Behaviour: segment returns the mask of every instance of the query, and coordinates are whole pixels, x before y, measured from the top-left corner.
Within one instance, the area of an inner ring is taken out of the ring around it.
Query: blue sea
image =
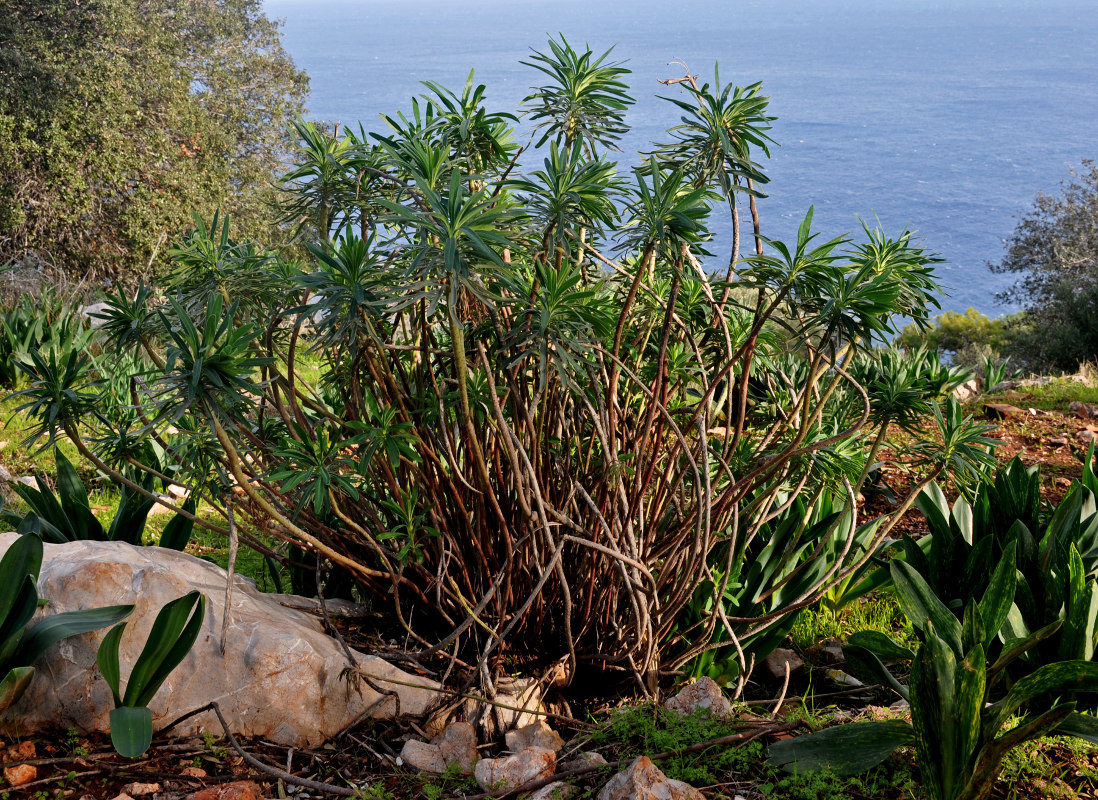
[[[810,206],[816,207],[814,228],[829,237],[860,230],[859,218],[893,232],[914,229],[927,247],[947,259],[939,274],[948,291],[942,307],[962,311],[971,306],[993,316],[1012,310],[994,299],[1014,278],[990,273],[985,264],[1001,259],[1004,241],[1037,192],[1053,193],[1081,160],[1098,157],[1098,2],[1075,0],[1057,3],[969,0],[741,0],[670,3],[660,0],[465,0],[266,0],[265,12],[283,20],[283,40],[294,60],[312,77],[309,117],[382,131],[381,114],[410,109],[411,98],[425,91],[419,81],[433,80],[459,92],[471,68],[488,88],[489,109],[512,111],[542,76],[520,62],[558,33],[599,53],[614,46],[613,60],[626,60],[636,104],[627,115],[633,130],[622,144],[621,165],[626,169],[678,119],[675,107],[657,97],[678,92],[657,82],[683,76],[677,58],[705,82],[719,61],[721,80],[745,84],[762,81],[776,117],[772,135],[778,142],[765,166],[771,180],[759,209],[765,235],[789,239]]]

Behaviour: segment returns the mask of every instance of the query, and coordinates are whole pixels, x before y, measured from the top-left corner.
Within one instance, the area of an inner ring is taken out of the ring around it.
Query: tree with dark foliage
[[[168,246],[193,225],[192,212],[206,216],[217,208],[233,216],[235,230],[270,237],[272,187],[289,145],[286,124],[301,112],[308,81],[281,46],[278,25],[263,15],[260,0],[86,0],[77,4],[38,0],[0,0],[0,262],[45,265],[76,279],[114,277],[161,266]]]
[[[1027,333],[1022,339],[1023,352],[1032,367],[1075,370],[1081,362],[1098,357],[1098,164],[1089,160],[1065,183],[1059,196],[1038,194],[1033,207],[1020,221],[1006,243],[1007,251],[1001,263],[990,265],[993,272],[1021,274],[1019,280],[1008,290],[997,295],[1001,301],[1024,304]]]

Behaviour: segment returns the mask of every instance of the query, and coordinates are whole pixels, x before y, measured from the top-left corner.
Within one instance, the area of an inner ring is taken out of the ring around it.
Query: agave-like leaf
[[[1065,661],[1043,665],[1032,673],[1018,680],[1011,688],[1006,696],[985,710],[985,738],[989,738],[1002,728],[1009,716],[1025,703],[1042,696],[1056,696],[1081,692],[1098,692],[1098,662]]]
[[[827,768],[841,775],[854,775],[865,771],[882,762],[898,748],[912,744],[914,740],[914,733],[911,725],[901,719],[834,726],[815,733],[779,741],[769,748],[769,762],[788,771],[801,772]]]
[[[911,711],[917,752],[923,780],[931,797],[943,800],[952,800],[963,777],[965,765],[958,756],[963,727],[957,719],[956,686],[957,662],[952,648],[931,632],[920,648],[912,665],[909,687],[911,695]]]
[[[886,661],[901,660],[910,660],[915,657],[915,653],[897,642],[885,634],[878,631],[869,630],[853,633],[848,640],[849,644],[865,648],[876,655],[881,659]]]

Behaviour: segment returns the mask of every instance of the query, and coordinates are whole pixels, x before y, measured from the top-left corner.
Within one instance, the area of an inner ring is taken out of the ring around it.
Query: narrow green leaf
[[[1098,744],[1098,718],[1090,714],[1085,714],[1074,712],[1064,719],[1051,733],[1058,735],[1064,735],[1076,737],[1094,744]]]
[[[97,665],[108,685],[111,689],[116,707],[121,706],[122,702],[120,688],[120,667],[119,650],[121,639],[126,627],[126,623],[122,622],[110,630],[101,642],[97,654]]]
[[[846,670],[853,676],[867,683],[874,683],[890,687],[905,700],[910,700],[908,687],[903,686],[884,665],[876,653],[864,647],[848,643],[842,650],[847,663]]]
[[[983,645],[977,644],[957,666],[955,693],[955,723],[958,729],[958,755],[960,763],[964,765],[970,763],[980,742],[982,716],[981,713],[984,707],[986,690],[986,661]]]
[[[6,666],[15,653],[22,639],[25,629],[38,607],[38,596],[34,580],[29,575],[25,575],[22,580],[13,577],[12,582],[20,587],[9,611],[0,621],[0,669]]]

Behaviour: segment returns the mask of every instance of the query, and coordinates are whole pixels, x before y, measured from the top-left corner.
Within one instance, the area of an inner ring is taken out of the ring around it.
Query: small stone
[[[162,791],[162,786],[158,783],[146,783],[134,782],[123,787],[122,792],[127,794],[132,797],[136,797],[158,793]]]
[[[7,784],[13,787],[21,786],[37,779],[37,767],[29,764],[20,764],[10,767],[4,767],[3,772],[4,778]]]
[[[1095,440],[1096,436],[1098,436],[1095,432],[1088,429],[1080,430],[1076,435],[1077,439],[1084,444],[1089,444]]]
[[[979,393],[979,385],[976,379],[972,379],[957,387],[953,391],[953,396],[962,404],[967,403],[975,399]]]
[[[1098,416],[1098,406],[1078,401],[1073,401],[1068,405],[1068,410],[1077,417],[1083,419],[1087,419]]]
[[[506,733],[505,740],[507,749],[513,753],[532,747],[551,750],[556,754],[564,745],[564,739],[544,721],[540,720],[532,724]]]
[[[697,789],[683,782],[667,778],[647,756],[640,756],[625,770],[612,778],[603,788],[598,796],[598,800],[705,800],[704,795]]]
[[[559,765],[561,771],[566,771],[579,768],[588,768],[608,765],[606,758],[596,751],[583,751]]]
[[[3,761],[10,762],[31,760],[36,758],[36,748],[34,742],[30,740],[23,740],[18,744],[7,747],[4,753]]]
[[[703,710],[720,719],[726,719],[732,716],[732,706],[715,681],[707,677],[702,677],[693,683],[688,685],[664,703],[664,708],[671,710],[683,715],[691,715]]]
[[[1047,440],[1047,444],[1052,447],[1062,447],[1067,445],[1069,441],[1066,437],[1060,436],[1051,437]]]
[[[990,394],[995,394],[1009,391],[1015,388],[1019,385],[1019,381],[1009,380],[1005,380],[994,385],[988,390]]]
[[[824,674],[830,681],[838,686],[849,688],[859,688],[865,686],[863,682],[843,671],[838,669],[827,669]]]
[[[476,734],[472,725],[467,722],[456,722],[449,725],[428,743],[412,740],[405,743],[400,755],[403,763],[414,769],[437,774],[445,773],[452,766],[462,774],[471,774],[478,759]]]
[[[251,781],[238,781],[204,789],[186,796],[183,800],[264,800],[259,786]]]
[[[802,659],[793,651],[785,648],[777,648],[763,661],[763,665],[769,675],[776,680],[784,681],[787,670],[790,675],[803,668],[804,664]]]
[[[827,639],[811,647],[806,651],[806,655],[817,665],[835,665],[845,663],[845,658],[842,651],[841,642],[837,639]]]
[[[567,800],[576,792],[576,787],[562,781],[558,781],[546,785],[527,796],[527,800]]]
[[[121,792],[112,799],[115,800],[136,800],[125,792]]]
[[[37,479],[33,476],[21,476],[15,479],[15,482],[25,485],[36,490],[41,491],[41,487]]]
[[[513,755],[501,758],[487,758],[479,760],[474,769],[474,777],[484,791],[513,788],[532,781],[550,777],[556,773],[556,754],[551,750],[539,748],[527,748]]]
[[[200,779],[207,777],[207,772],[200,768],[192,766],[188,766],[181,769],[180,774],[185,777],[196,778]]]
[[[13,480],[13,476],[7,468],[0,464],[0,483],[4,484],[9,483]],[[6,445],[6,442],[0,443],[0,445]]]

